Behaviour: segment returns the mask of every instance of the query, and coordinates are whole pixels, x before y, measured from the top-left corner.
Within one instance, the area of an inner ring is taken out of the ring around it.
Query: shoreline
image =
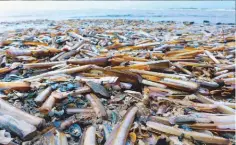
[[[162,24],[166,24],[170,23],[178,25],[180,25],[188,23],[188,24],[192,23],[194,23],[190,25],[199,26],[204,26],[202,25],[212,26],[233,26],[236,24],[232,23],[222,23],[224,22],[213,23],[204,19],[203,22],[199,23],[192,21],[167,21],[169,20],[163,21],[159,21],[149,19],[151,18],[144,19],[146,20],[138,19],[119,19],[115,18],[105,19],[101,18],[97,19],[93,18],[79,18],[81,19],[74,18],[74,19],[56,20],[45,19],[27,20],[22,20],[11,22],[6,22],[8,21],[2,22],[0,22],[0,33],[3,33],[7,31],[12,31],[20,29],[34,28],[37,29],[37,28],[42,29],[50,27],[50,25],[54,23],[58,23],[68,21],[109,21],[107,20],[112,21],[120,20],[127,21],[148,21],[153,23]],[[205,20],[208,23],[204,23]]]
[[[194,22],[194,24],[202,24],[203,21],[207,21],[209,20],[203,20],[202,22],[186,21],[179,21],[163,20],[152,20],[152,19],[148,17],[144,19],[134,18],[115,18],[117,17],[111,18],[100,18],[92,17],[88,17],[86,18],[70,18],[58,20],[50,19],[40,19],[24,20],[8,21],[0,21],[0,25],[3,24],[7,24],[24,23],[34,22],[43,21],[52,21],[56,22],[61,21],[67,21],[84,20],[126,20],[141,21],[145,20],[155,22],[161,22],[159,23],[164,22],[165,24],[165,22],[169,23],[168,22],[178,23],[189,22]],[[213,23],[209,21],[211,23],[209,24],[214,24],[212,25],[219,23],[222,25],[224,24],[225,25],[233,25],[235,24],[231,22],[225,23],[218,21],[220,22]]]

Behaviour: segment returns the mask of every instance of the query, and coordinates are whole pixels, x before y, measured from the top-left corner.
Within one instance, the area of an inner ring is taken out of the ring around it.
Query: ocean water
[[[0,13],[0,22],[9,22],[25,20],[48,19],[52,20],[75,19],[91,18],[102,19],[108,18],[109,19],[121,18],[128,19],[147,19],[155,21],[165,21],[169,20],[176,21],[193,21],[200,24],[203,20],[207,20],[213,23],[221,22],[228,23],[235,23],[235,10],[231,9],[198,9],[192,8],[188,9],[184,9],[168,9],[146,10],[134,10],[136,9],[126,10],[109,9],[103,10],[96,9],[90,10],[60,10],[46,11],[24,12],[18,12]]]
[[[23,12],[18,12],[0,13],[0,27],[0,31],[12,29],[13,25],[9,25],[9,23],[14,22],[19,22],[16,26],[14,23],[14,28],[21,28],[28,27],[28,25],[20,25],[20,21],[34,20],[41,19],[55,20],[78,19],[137,19],[141,20],[164,21],[174,21],[178,22],[189,21],[193,21],[196,23],[201,23],[205,20],[207,20],[214,24],[219,22],[224,23],[235,23],[235,9],[204,9],[190,8],[188,9],[184,8],[181,9],[164,9],[142,10],[133,9],[127,10],[109,9],[101,10],[97,9],[89,10],[59,10],[45,11]],[[44,24],[38,24],[39,28],[40,26],[44,27]],[[1,23],[2,22],[10,22],[8,23]]]

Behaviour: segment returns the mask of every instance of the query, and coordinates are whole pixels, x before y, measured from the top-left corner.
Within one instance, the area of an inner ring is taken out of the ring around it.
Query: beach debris
[[[18,119],[23,120],[26,122],[27,122],[37,127],[39,127],[44,126],[45,122],[45,120],[41,118],[27,113],[13,106],[7,102],[1,99],[0,98],[0,103],[1,109],[0,107],[0,112],[6,115],[9,115]]]
[[[117,124],[117,126],[120,126],[112,130],[111,135],[110,134],[109,138],[105,144],[108,145],[106,144],[110,144],[125,145],[126,143],[127,138],[129,131],[129,130],[131,127],[132,123],[134,120],[135,115],[138,110],[138,108],[136,107],[134,107],[130,109],[124,117],[124,118],[120,124]]]
[[[82,132],[82,131],[79,125],[77,124],[73,124],[68,128],[68,132],[73,136],[77,137],[81,136]]]
[[[84,136],[84,140],[82,145],[96,145],[96,128],[92,126],[91,126],[87,128]]]
[[[48,87],[40,93],[34,100],[36,103],[41,104],[44,102],[51,93],[52,92],[52,88],[50,87]]]
[[[12,138],[11,137],[11,136],[9,132],[6,132],[6,130],[0,130],[0,143],[3,144],[10,144],[10,142],[14,139]]]
[[[12,117],[12,116],[1,114],[0,119],[0,127],[6,129],[6,131],[10,132],[17,135],[18,136],[23,140],[25,140],[32,139],[35,135],[36,131],[36,127],[35,127],[32,125],[21,120],[17,120],[17,119]]]
[[[9,144],[72,145],[76,144],[89,145],[142,145],[153,144],[158,145],[179,144],[233,144],[235,139],[235,62],[235,27],[223,23],[216,25],[208,21],[204,21],[202,26],[194,22],[181,22],[166,21],[156,22],[147,20],[107,19],[69,19],[71,20],[51,21],[47,28],[26,28],[7,32],[0,35],[5,39],[0,40],[0,144]]]
[[[106,97],[109,97],[109,95],[107,91],[102,85],[95,83],[91,81],[89,81],[85,83],[94,91],[94,92]]]
[[[188,139],[193,138],[197,140],[207,142],[205,143],[221,144],[225,144],[229,143],[229,140],[224,138],[220,137],[213,136],[201,133],[189,131],[185,131],[181,129],[175,129],[177,128],[167,126],[160,123],[152,122],[147,122],[147,126],[151,128],[152,129],[156,130],[170,134],[176,135],[177,136],[181,136],[179,135],[183,134],[183,137],[188,138]]]
[[[104,107],[96,95],[91,93],[92,94],[87,94],[86,97],[87,101],[88,99],[89,101],[91,104],[91,105],[95,112],[97,116],[97,117],[101,117],[106,118],[107,116],[107,115],[106,111]]]

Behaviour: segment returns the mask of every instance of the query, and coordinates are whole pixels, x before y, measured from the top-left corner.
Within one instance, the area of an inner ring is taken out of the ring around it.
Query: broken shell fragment
[[[169,126],[163,125],[164,124],[149,121],[148,123],[147,121],[147,126],[152,129],[163,132],[174,135],[179,136],[182,134],[184,134],[184,137],[190,139],[192,137],[197,140],[207,142],[205,143],[222,144],[228,144],[230,141],[227,139],[221,137],[213,136],[201,133],[196,132],[192,132],[184,131],[181,129],[177,129]]]
[[[83,145],[96,145],[96,128],[92,126],[88,127],[85,133],[85,135]]]
[[[126,144],[126,140],[129,132],[129,128],[130,129],[135,117],[135,115],[138,110],[138,108],[136,107],[134,107],[130,109],[127,113],[123,119],[123,120],[119,126],[118,130],[113,129],[113,132],[111,133],[112,135],[114,131],[114,136],[110,135],[109,139],[108,140],[112,142],[108,142],[108,141],[104,144],[106,145],[110,144],[115,145],[124,145]]]
[[[52,88],[50,87],[48,87],[40,93],[34,100],[36,103],[41,104],[44,102],[51,93],[52,92]]]
[[[97,115],[97,117],[107,118],[107,114],[105,109],[104,107],[97,96],[96,95],[91,93],[92,94],[87,94],[86,97],[90,102],[92,107],[93,107],[94,110]]]
[[[7,131],[12,132],[18,136],[23,140],[28,140],[33,138],[36,134],[36,127],[22,120],[18,120],[18,119],[12,117],[12,116],[0,114],[0,126],[1,128],[5,128]]]
[[[45,120],[41,118],[34,116],[23,111],[11,105],[5,101],[1,99],[0,100],[0,112],[4,112],[4,114],[12,116],[18,119],[23,120],[37,127],[41,127],[45,125]]]
[[[190,91],[194,92],[199,88],[199,84],[195,83],[196,82],[186,81],[180,80],[168,78],[165,78],[159,82],[162,83],[166,85],[167,86],[182,90],[186,91]]]

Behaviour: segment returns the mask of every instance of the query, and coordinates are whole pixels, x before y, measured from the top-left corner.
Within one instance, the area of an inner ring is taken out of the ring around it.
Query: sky
[[[142,9],[146,10],[151,9],[157,9],[164,8],[162,9],[171,8],[202,8],[223,9],[230,9],[235,8],[235,2],[233,1],[0,1],[0,12],[23,11],[32,11],[37,10],[41,11],[48,10],[68,10],[89,9]]]

